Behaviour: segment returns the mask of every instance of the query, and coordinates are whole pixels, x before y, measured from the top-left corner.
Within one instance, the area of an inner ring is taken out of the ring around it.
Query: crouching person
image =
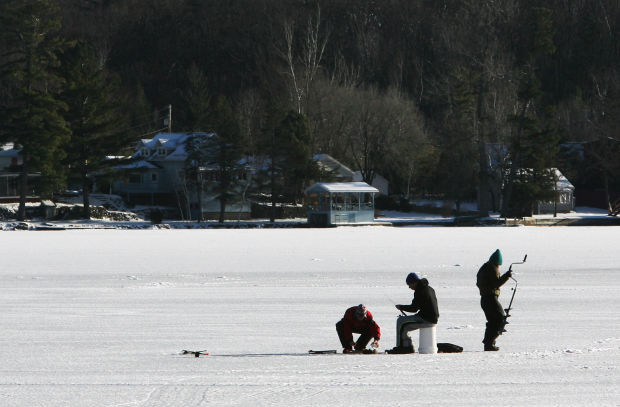
[[[414,291],[414,296],[411,305],[396,305],[396,308],[401,311],[412,312],[418,312],[413,315],[398,316],[396,327],[396,347],[385,352],[395,354],[414,353],[414,348],[413,343],[409,332],[436,324],[439,316],[438,307],[435,291],[430,287],[427,278],[421,278],[415,273],[410,273],[406,278],[406,282],[410,289]]]
[[[359,352],[358,353],[364,352],[368,343],[374,338],[374,340],[371,346],[376,349],[378,347],[381,334],[379,325],[373,319],[371,312],[362,304],[352,307],[346,310],[344,316],[336,325],[336,329],[343,348],[343,353]],[[353,333],[361,334],[355,342],[353,338]]]

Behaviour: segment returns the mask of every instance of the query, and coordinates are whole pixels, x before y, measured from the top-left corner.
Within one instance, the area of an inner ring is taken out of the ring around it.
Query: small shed
[[[337,182],[333,183],[317,183],[313,185],[305,190],[307,214],[308,224],[316,226],[332,226],[342,224],[357,224],[374,222],[374,195],[380,191],[364,182]]]

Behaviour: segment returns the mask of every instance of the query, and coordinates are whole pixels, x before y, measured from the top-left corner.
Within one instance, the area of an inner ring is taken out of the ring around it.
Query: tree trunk
[[[516,165],[514,157],[509,170],[509,171],[505,188],[503,192],[502,209],[501,207],[502,216],[506,218],[510,216],[510,208],[512,197],[512,192],[514,179],[516,172]]]
[[[276,189],[277,189],[275,185],[276,179],[275,174],[275,170],[272,166],[271,171],[271,205],[270,222],[273,223],[275,222],[276,200]]]
[[[225,210],[227,202],[227,200],[224,193],[220,197],[220,208],[219,223],[224,223],[225,219]]]
[[[17,220],[21,221],[25,220],[26,216],[26,205],[28,185],[27,159],[28,157],[24,156],[22,168],[20,176],[19,189],[19,204],[17,216]]]
[[[202,182],[202,177],[200,174],[199,170],[197,169],[196,183],[197,197],[197,201],[198,211],[197,220],[199,223],[203,221],[203,216],[202,197],[203,193]]]
[[[603,172],[603,183],[605,194],[605,198],[607,206],[608,211],[608,215],[612,215],[614,211],[613,206],[611,200],[609,189],[609,181],[607,173],[604,169]]]
[[[91,219],[91,212],[89,198],[90,188],[86,170],[83,170],[82,175],[82,179],[83,201],[83,215],[84,219]]]
[[[478,143],[479,155],[479,164],[480,168],[479,177],[478,202],[478,207],[479,217],[488,217],[490,206],[490,194],[489,175],[487,170],[488,166],[486,150],[486,145],[481,138]]]
[[[230,183],[227,175],[222,174],[221,188],[220,193],[220,209],[219,222],[224,224],[225,218],[225,213],[227,201],[227,194],[228,188]]]
[[[489,211],[489,197],[488,193],[489,189],[487,157],[486,150],[486,141],[484,123],[486,119],[484,109],[484,93],[486,89],[484,78],[484,67],[481,67],[480,78],[478,82],[476,116],[474,123],[477,134],[479,158],[479,177],[478,200],[478,209],[480,217],[488,217]]]
[[[503,196],[501,212],[503,217],[508,217],[512,199],[512,194],[514,179],[518,166],[517,162],[519,158],[520,150],[520,143],[522,131],[521,127],[519,125],[515,138],[518,144],[513,147],[513,151],[511,151],[511,164]],[[529,100],[523,104],[518,118],[522,119],[526,116],[527,110],[530,102]]]

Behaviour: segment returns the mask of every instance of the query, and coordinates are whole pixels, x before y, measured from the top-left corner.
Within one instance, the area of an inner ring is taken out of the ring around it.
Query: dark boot
[[[484,342],[484,351],[499,351],[500,348],[496,346],[495,345],[495,340],[491,340],[493,341]]]
[[[413,345],[408,347],[402,346],[397,346],[389,350],[386,350],[386,353],[391,354],[407,354],[414,353],[414,349]]]

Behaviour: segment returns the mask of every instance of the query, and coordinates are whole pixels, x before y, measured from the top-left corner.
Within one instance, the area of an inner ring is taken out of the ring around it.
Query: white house
[[[198,198],[197,193],[186,178],[185,168],[187,157],[185,146],[186,141],[191,137],[201,137],[207,139],[214,135],[211,133],[196,132],[192,133],[160,133],[151,139],[142,139],[136,144],[135,151],[128,163],[113,168],[123,175],[112,184],[112,192],[123,197],[127,202],[136,204],[159,205],[178,207],[185,213],[190,212],[195,215],[198,210]],[[199,167],[200,176],[204,186],[201,202],[203,216],[207,218],[218,218],[220,205],[218,196],[212,192],[210,186],[216,185],[216,168],[204,167]],[[247,219],[250,215],[250,202],[231,202],[225,207],[226,217],[237,219]],[[246,182],[243,174],[241,174],[242,184]]]
[[[575,188],[563,174],[556,168],[552,168],[551,170],[555,180],[556,202],[552,201],[546,202],[539,201],[536,205],[536,213],[541,214],[559,212],[570,212],[575,210],[575,201],[574,192]]]
[[[488,143],[485,147],[487,158],[487,172],[490,178],[490,190],[485,192],[491,196],[493,210],[498,210],[502,204],[502,189],[505,187],[506,177],[509,171],[510,161],[509,148],[503,144],[498,144]],[[557,193],[557,202],[546,202],[538,201],[533,209],[534,213],[538,214],[558,212],[567,212],[574,211],[575,207],[574,187],[564,175],[556,168],[549,169],[556,179],[555,190]],[[517,169],[517,172],[523,171],[527,172],[531,170]],[[485,193],[483,190],[478,193]]]

